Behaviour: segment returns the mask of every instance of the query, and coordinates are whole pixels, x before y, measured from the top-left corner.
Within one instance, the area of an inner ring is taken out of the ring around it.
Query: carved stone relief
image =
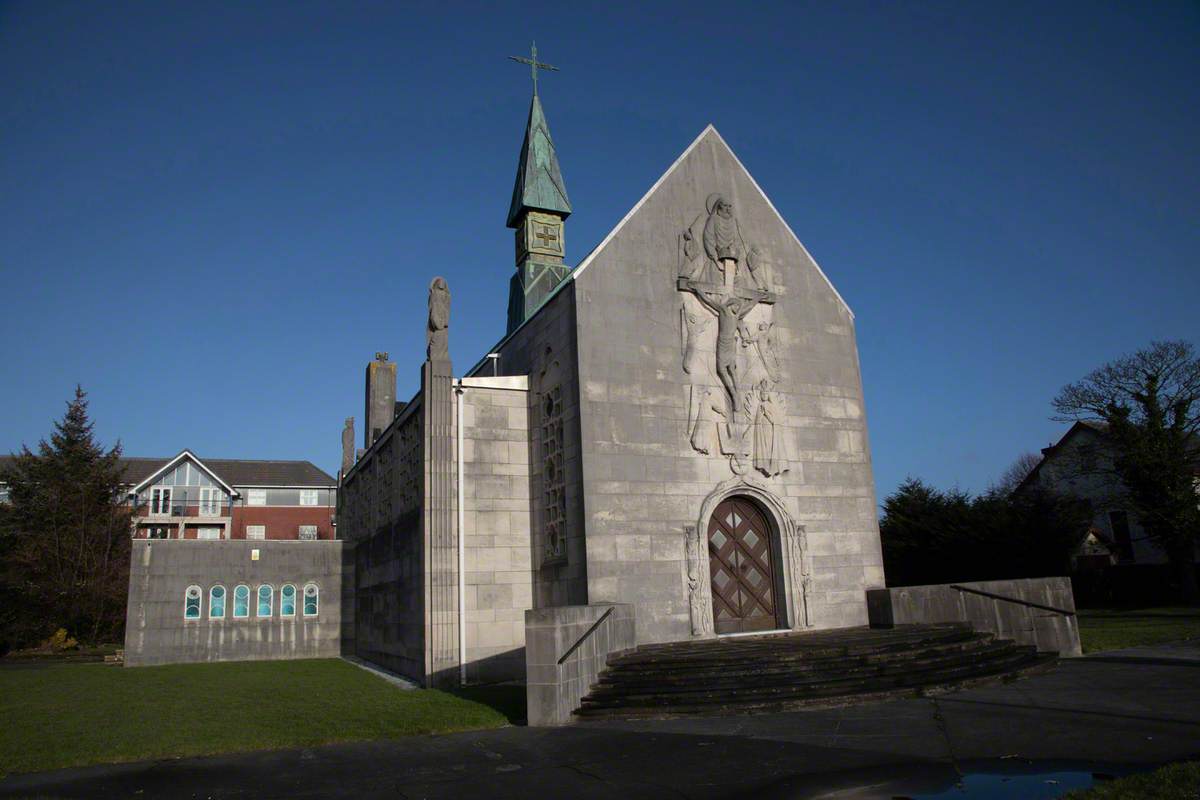
[[[448,330],[450,311],[450,294],[446,281],[441,277],[436,277],[431,283],[429,290],[427,336],[427,356],[430,361],[448,360]]]
[[[685,525],[685,544],[687,571],[687,578],[692,632],[693,636],[707,636],[713,634],[713,623],[710,572],[708,561],[707,543],[701,533],[702,529],[695,525]]]
[[[683,369],[688,381],[688,437],[697,453],[727,455],[733,473],[740,475],[754,468],[769,478],[789,470],[784,401],[776,389],[781,377],[774,330],[774,307],[778,297],[778,285],[768,253],[756,246],[747,247],[731,201],[716,192],[707,198],[704,209],[681,234],[677,286],[682,295],[680,317]]]
[[[345,418],[341,441],[342,445],[342,452],[341,473],[343,476],[350,471],[355,462],[354,417]]]

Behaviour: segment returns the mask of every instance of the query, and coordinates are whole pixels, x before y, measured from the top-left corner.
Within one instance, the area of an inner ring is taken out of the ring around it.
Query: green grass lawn
[[[1150,773],[1129,776],[1112,781],[1098,784],[1088,789],[1076,790],[1064,795],[1063,800],[1195,800],[1200,794],[1200,762],[1188,762],[1170,765]]]
[[[489,704],[486,692],[464,697],[433,690],[403,690],[345,661],[321,660],[222,663],[125,668],[96,664],[69,664],[42,666],[0,666],[0,773],[28,772],[91,764],[281,748],[498,727],[507,723],[505,702]]]
[[[1088,609],[1078,611],[1078,619],[1083,653],[1157,644],[1184,639],[1200,638],[1200,608],[1148,608],[1146,609],[1122,610]]]

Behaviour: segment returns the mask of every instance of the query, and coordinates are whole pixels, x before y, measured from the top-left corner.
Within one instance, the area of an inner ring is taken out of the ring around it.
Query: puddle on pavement
[[[836,789],[796,795],[822,800],[1055,800],[1070,791],[1084,788],[1133,772],[1129,767],[1075,762],[1044,762],[999,759],[961,764],[961,774],[946,764],[921,766],[911,770],[879,770],[866,780],[846,780]]]
[[[1053,800],[1071,790],[1091,787],[1094,782],[1093,772],[1079,771],[1062,771],[1037,773],[1024,775],[973,773],[966,774],[957,785],[934,793],[901,794],[891,796],[896,800],[950,800],[954,798],[973,800]]]

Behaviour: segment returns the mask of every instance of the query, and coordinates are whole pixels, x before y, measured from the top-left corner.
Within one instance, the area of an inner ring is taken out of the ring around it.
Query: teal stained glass
[[[305,586],[304,591],[303,610],[304,616],[316,616],[318,613],[318,606],[319,594],[318,587],[311,583]]]
[[[258,593],[257,617],[268,617],[272,615],[273,595],[273,590],[271,586],[263,584],[259,586]]]
[[[199,619],[201,614],[201,591],[199,586],[189,586],[185,593],[185,619]]]
[[[210,589],[210,618],[223,618],[225,615],[225,590],[223,586],[216,585]]]
[[[235,588],[233,616],[236,618],[243,618],[248,617],[249,597],[250,591],[248,586],[244,585],[240,585]]]
[[[290,584],[286,584],[281,589],[281,603],[280,610],[281,616],[290,617],[295,616],[295,602],[296,590],[294,586]]]

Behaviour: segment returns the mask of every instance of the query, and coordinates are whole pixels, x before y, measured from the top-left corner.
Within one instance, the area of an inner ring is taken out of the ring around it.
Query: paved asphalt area
[[[975,771],[1038,772],[1073,768],[1117,772],[1200,756],[1200,642],[1111,652],[1062,662],[1053,671],[1009,684],[938,696],[835,709],[743,716],[634,722],[594,722],[556,729],[515,727],[489,731],[293,750],[73,769],[0,779],[0,797],[73,798],[380,798],[617,798],[818,797],[837,790],[839,798],[894,797],[897,789],[877,784],[903,779],[908,794],[951,788],[960,774]]]

